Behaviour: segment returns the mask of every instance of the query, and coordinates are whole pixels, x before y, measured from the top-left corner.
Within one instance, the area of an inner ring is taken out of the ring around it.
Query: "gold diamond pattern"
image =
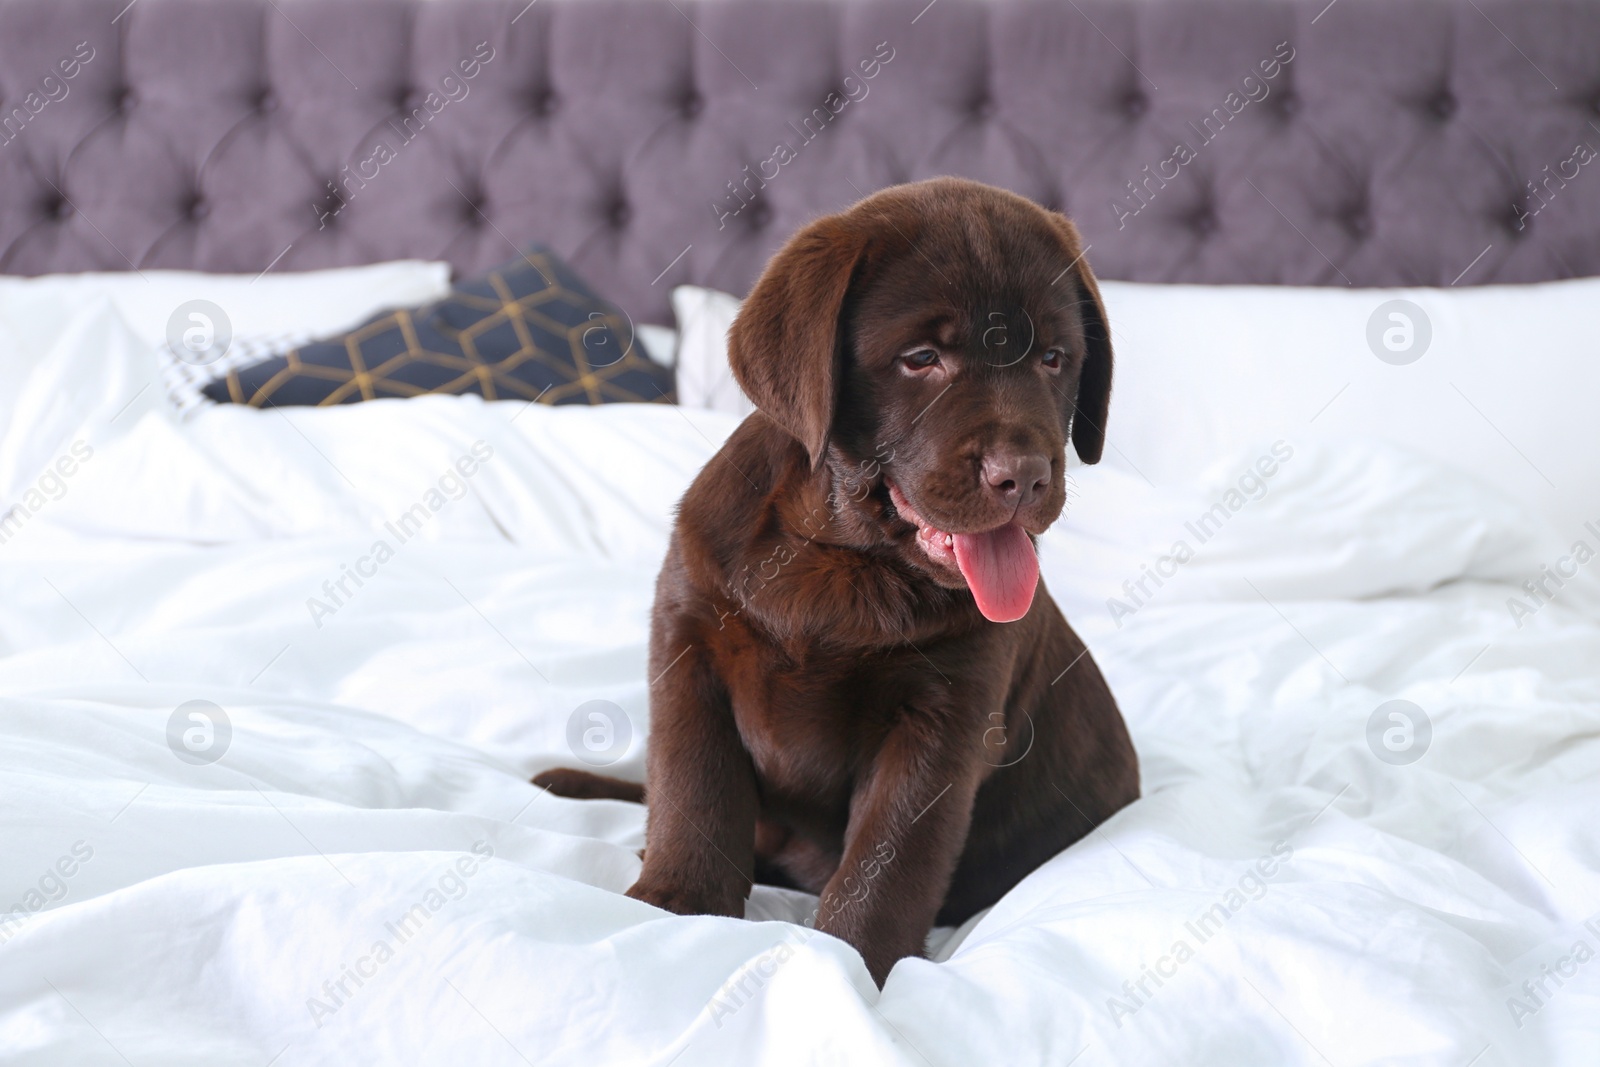
[[[476,393],[488,400],[521,399],[548,404],[673,401],[672,374],[639,351],[626,316],[593,295],[554,255],[533,248],[521,258],[457,287],[444,301],[426,308],[393,310],[336,338],[308,344],[228,375],[205,390],[213,399],[259,407],[291,405],[327,406],[386,397]],[[620,359],[595,359],[622,350]]]

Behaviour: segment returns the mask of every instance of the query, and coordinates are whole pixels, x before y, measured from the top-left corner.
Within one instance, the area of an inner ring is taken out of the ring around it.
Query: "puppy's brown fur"
[[[918,526],[977,534],[1011,521],[1036,537],[1062,513],[1066,442],[1089,464],[1102,455],[1113,360],[1098,290],[1070,221],[1011,194],[972,182],[940,179],[887,189],[802,229],[769,263],[729,333],[732,370],[760,410],[743,423],[687,491],[657,588],[650,648],[649,817],[643,871],[628,895],[681,914],[741,915],[754,878],[821,894],[816,926],[853,944],[880,986],[897,960],[921,953],[931,925],[960,923],[1139,795],[1136,756],[1115,702],[1095,664],[1041,585],[1021,620],[997,624],[981,615],[960,571],[918,543]],[[552,771],[534,780],[565,796],[643,798],[639,786],[578,771]]]

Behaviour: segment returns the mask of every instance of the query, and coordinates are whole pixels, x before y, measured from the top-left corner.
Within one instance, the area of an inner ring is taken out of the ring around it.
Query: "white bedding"
[[[1116,691],[1142,759],[1145,796],[959,931],[936,931],[933,961],[902,961],[880,994],[850,947],[797,925],[811,899],[758,888],[747,921],[673,917],[621,896],[637,871],[644,812],[631,804],[558,800],[526,784],[533,771],[572,763],[567,719],[586,700],[613,700],[631,719],[635,741],[612,773],[642,773],[647,607],[676,497],[734,424],[726,417],[652,405],[575,409],[435,398],[282,414],[218,407],[181,424],[155,408],[102,425],[116,405],[82,408],[93,453],[0,549],[0,912],[0,1052],[3,1064],[925,1064],[1593,1064],[1600,1034],[1600,622],[1591,563],[1548,604],[1517,620],[1506,602],[1561,553],[1520,509],[1467,479],[1385,445],[1296,439],[1279,444],[1273,474],[1239,486],[1275,442],[1247,450],[1180,494],[1107,468],[1080,470],[1069,516],[1043,540],[1044,577]],[[1393,698],[1424,708],[1433,733],[1416,762],[1389,764],[1368,743],[1370,717]],[[215,763],[184,762],[168,739],[174,710],[196,699],[224,708],[232,736]],[[358,565],[373,572],[334,604],[324,588]],[[419,503],[427,513],[403,544],[386,528]],[[1208,512],[1218,530],[1201,545],[1185,524]],[[32,429],[55,445],[80,433],[57,425]],[[1136,598],[1147,565],[1173,573]],[[124,380],[136,384],[144,358],[130,345]],[[1193,558],[1162,564],[1187,537]],[[362,565],[384,539],[394,556]]]

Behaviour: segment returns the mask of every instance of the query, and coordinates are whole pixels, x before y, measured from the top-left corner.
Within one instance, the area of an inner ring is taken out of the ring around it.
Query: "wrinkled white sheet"
[[[637,871],[643,809],[545,796],[526,783],[536,769],[570,763],[567,718],[585,700],[611,699],[628,713],[635,741],[613,773],[642,774],[647,610],[675,499],[733,424],[663,406],[556,409],[439,398],[283,413],[217,409],[181,426],[151,410],[102,442],[0,552],[0,912],[0,1053],[3,1064],[1053,1064],[1593,1064],[1600,1039],[1600,628],[1591,563],[1548,604],[1517,620],[1506,602],[1564,552],[1490,491],[1414,457],[1372,444],[1284,441],[1272,474],[1239,486],[1274,442],[1239,456],[1180,496],[1106,469],[1079,470],[1070,513],[1043,541],[1045,579],[1110,679],[1142,755],[1145,796],[961,930],[935,932],[935,959],[903,961],[880,994],[850,947],[797,925],[810,899],[758,888],[747,921],[673,917],[621,896]],[[1424,755],[1406,766],[1381,762],[1368,742],[1368,718],[1389,699],[1414,701],[1432,724]],[[233,733],[220,761],[193,766],[168,747],[168,718],[191,699],[223,707]],[[326,592],[418,503],[417,531],[335,605]]]

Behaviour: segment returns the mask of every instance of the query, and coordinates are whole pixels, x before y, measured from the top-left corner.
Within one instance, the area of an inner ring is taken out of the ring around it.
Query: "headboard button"
[[[258,93],[255,102],[255,109],[262,114],[269,114],[277,110],[279,100],[270,88],[263,88]]]
[[[116,106],[119,111],[124,114],[131,112],[136,102],[136,95],[131,88],[123,87],[116,96]]]
[[[340,193],[336,175],[325,179],[318,188],[314,201],[317,205],[318,229],[328,229],[338,224],[339,215],[346,204]]]
[[[1525,195],[1513,195],[1508,211],[1501,217],[1501,223],[1512,239],[1520,239],[1526,237],[1532,224],[1532,216],[1537,209],[1530,210],[1531,203]]]
[[[687,119],[697,118],[703,111],[704,103],[703,99],[698,93],[691,90],[683,98],[680,104],[681,113]]]
[[[1449,120],[1456,112],[1458,105],[1456,98],[1446,89],[1441,89],[1428,103],[1428,109],[1435,118],[1441,122]]]
[[[1139,119],[1147,113],[1149,106],[1149,101],[1145,94],[1137,90],[1133,90],[1127,94],[1122,103],[1122,108],[1125,115],[1131,120]]]

